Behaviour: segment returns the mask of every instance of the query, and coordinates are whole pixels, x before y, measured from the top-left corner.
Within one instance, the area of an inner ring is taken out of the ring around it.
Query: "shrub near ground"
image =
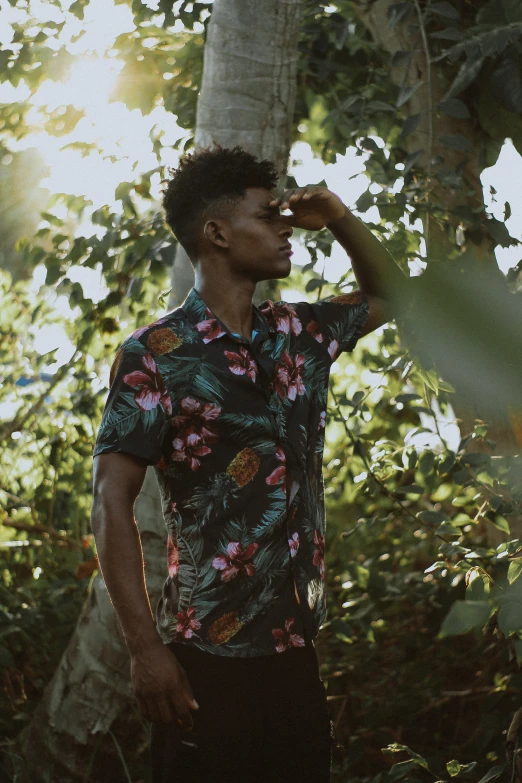
[[[522,542],[516,540],[493,547],[486,533],[499,527],[507,536],[508,520],[498,509],[511,516],[519,506],[520,459],[496,456],[485,425],[478,423],[473,433],[465,434],[454,452],[435,434],[423,433],[419,417],[433,404],[433,377],[409,364],[407,357],[398,358],[394,330],[387,329],[374,351],[371,344],[357,348],[356,369],[342,365],[332,384],[325,463],[328,515],[329,618],[317,643],[340,747],[335,751],[334,780],[340,781],[449,780],[492,780],[507,774],[505,740],[510,721],[520,704],[522,681],[517,660],[520,655],[519,636],[504,615],[506,604],[519,611],[517,573]],[[365,367],[381,377],[381,392],[361,382]],[[431,448],[412,447],[408,432],[430,437]],[[452,393],[439,391],[439,405],[444,411]],[[470,443],[482,452],[465,452]]]

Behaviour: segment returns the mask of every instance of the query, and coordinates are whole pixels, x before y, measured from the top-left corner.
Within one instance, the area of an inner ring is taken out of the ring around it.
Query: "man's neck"
[[[231,332],[239,334],[251,341],[253,313],[252,299],[255,289],[255,283],[244,278],[239,279],[219,270],[217,274],[200,273],[196,272],[194,287],[206,304],[212,311],[226,326]]]

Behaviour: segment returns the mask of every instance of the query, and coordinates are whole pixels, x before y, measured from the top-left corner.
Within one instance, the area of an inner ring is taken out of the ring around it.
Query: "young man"
[[[124,341],[111,371],[111,388],[95,448],[93,526],[102,572],[130,651],[133,688],[143,715],[152,721],[151,751],[154,783],[279,783],[322,783],[329,780],[331,738],[329,714],[313,641],[326,615],[324,548],[325,523],[321,467],[330,365],[341,351],[352,351],[358,339],[390,319],[388,295],[404,276],[389,254],[337,196],[324,187],[299,188],[274,198],[277,177],[273,163],[256,159],[241,148],[215,148],[183,157],[164,194],[165,217],[194,264],[195,284],[182,306]],[[257,281],[287,277],[292,267],[290,238],[294,226],[312,230],[329,229],[349,254],[360,290],[309,304],[265,301],[258,309],[251,301]],[[155,465],[168,535],[168,574],[154,620],[145,588],[142,552],[132,510],[148,465]]]

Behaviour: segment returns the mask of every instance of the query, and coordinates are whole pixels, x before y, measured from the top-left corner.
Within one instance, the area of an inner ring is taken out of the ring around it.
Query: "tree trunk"
[[[482,171],[487,166],[486,149],[489,138],[477,123],[456,119],[437,110],[437,106],[451,84],[445,82],[440,68],[432,64],[431,75],[428,70],[429,38],[423,37],[418,16],[392,28],[389,23],[388,10],[396,0],[359,0],[357,7],[360,18],[367,27],[376,43],[391,55],[398,51],[413,51],[409,61],[390,70],[396,85],[405,86],[423,82],[409,100],[410,115],[421,115],[417,130],[407,137],[408,151],[425,150],[417,163],[427,173],[436,173],[435,166],[450,170],[462,169],[463,187],[455,187],[442,184],[432,177],[429,190],[430,204],[443,206],[447,213],[447,219],[436,220],[427,211],[424,223],[428,260],[428,276],[431,265],[455,256],[455,232],[461,221],[457,207],[467,207],[478,214],[484,210],[483,190],[480,178]],[[477,419],[487,418],[489,438],[497,443],[497,454],[516,454],[521,450],[505,406],[491,406],[487,412],[474,400],[466,385],[462,388],[456,383],[457,393],[452,401],[461,432],[465,434],[472,432]],[[484,225],[466,240],[467,250],[458,258],[462,263],[469,260],[493,271],[498,270],[494,253],[494,246]],[[439,140],[441,135],[450,135],[464,132],[474,151],[465,154],[464,167],[462,153],[442,145]],[[455,379],[448,378],[453,384]]]
[[[102,578],[99,574],[95,579],[72,638],[34,716],[20,737],[20,748],[25,764],[16,780],[31,783],[118,783],[128,780],[120,754],[121,750],[147,745],[147,735],[132,697],[128,654],[117,619]],[[198,148],[216,142],[224,146],[241,145],[258,156],[273,158],[284,175],[289,154],[296,87],[297,47],[302,0],[215,0],[205,50],[203,82],[198,106],[196,142]],[[153,471],[149,468],[143,489],[136,503],[136,515],[145,556],[147,583],[152,606],[156,605],[166,573],[165,532],[157,486]],[[170,308],[180,305],[193,283],[192,267],[181,247],[174,263]]]
[[[102,577],[99,572],[94,579],[73,635],[56,671],[28,726],[21,735],[21,748],[26,765],[24,782],[75,783],[79,781],[126,781],[121,760],[117,754],[114,740],[108,733],[116,722],[125,728],[127,746],[129,733],[138,742],[142,733],[131,697],[129,657],[119,624]],[[135,512],[139,525],[146,566],[147,587],[153,606],[159,597],[165,576],[165,534],[157,484],[153,470],[148,468],[143,488],[136,502]],[[121,728],[117,733],[123,735]]]
[[[267,158],[275,161],[282,181],[286,173],[291,143],[293,114],[295,105],[298,52],[297,48],[302,0],[215,0],[205,46],[202,87],[198,103],[195,139],[196,149],[211,147],[214,143],[226,147],[241,146],[261,159]],[[173,267],[172,288],[177,294],[169,299],[169,308],[178,306],[193,285],[194,275],[190,262],[182,247],[178,247]],[[265,298],[266,285],[262,283],[258,287],[254,301],[258,302]]]

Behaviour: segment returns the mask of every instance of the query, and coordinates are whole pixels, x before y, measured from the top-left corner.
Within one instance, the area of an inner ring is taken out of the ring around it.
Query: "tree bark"
[[[20,749],[25,768],[18,770],[17,781],[31,783],[100,783],[128,781],[120,753],[147,743],[147,734],[132,698],[128,652],[102,577],[95,578],[72,638],[34,716],[20,737]],[[198,105],[196,144],[200,148],[215,142],[224,146],[241,145],[257,156],[273,158],[283,176],[289,155],[296,87],[297,47],[302,0],[215,0],[205,50],[203,83]],[[165,532],[157,486],[153,471],[149,468],[143,489],[136,503],[136,516],[144,550],[148,591],[154,609],[166,575]],[[193,272],[186,254],[179,248],[173,268],[170,308],[180,305],[193,283]]]
[[[455,208],[465,206],[477,213],[484,211],[484,198],[480,176],[487,164],[486,149],[489,138],[477,123],[456,119],[438,110],[437,106],[449,87],[439,66],[433,65],[428,70],[429,39],[423,36],[419,17],[410,18],[407,22],[390,27],[388,13],[395,0],[359,0],[356,6],[359,16],[370,32],[375,42],[391,55],[398,51],[412,51],[412,58],[407,62],[391,69],[391,75],[397,85],[406,86],[422,82],[409,101],[410,115],[421,115],[417,130],[407,137],[408,152],[424,150],[417,163],[427,175],[436,173],[435,167],[454,171],[461,168],[463,187],[454,187],[438,182],[435,176],[431,177],[428,199],[430,204],[443,206],[447,213],[447,219],[436,220],[427,212],[424,221],[429,273],[430,265],[453,258],[456,249],[455,232],[461,220]],[[492,405],[487,414],[489,427],[487,436],[497,443],[497,454],[517,454],[521,449],[515,435],[513,423],[504,407]],[[497,266],[493,244],[484,225],[471,239],[466,239],[467,250],[459,260],[470,260],[501,274]],[[458,387],[452,403],[462,434],[473,432],[475,421],[486,417],[485,411],[481,409],[467,389]],[[472,151],[463,158],[462,153],[441,144],[439,136],[463,133],[472,144]],[[447,378],[454,384],[455,379]]]
[[[239,145],[261,159],[267,158],[276,162],[282,183],[286,173],[292,137],[292,125],[296,93],[296,79],[298,56],[298,40],[302,0],[215,0],[205,46],[202,87],[198,102],[195,138],[196,149],[210,147],[214,144],[226,147]],[[178,306],[193,285],[194,275],[191,264],[182,247],[178,246],[172,274],[172,292],[168,308]],[[265,298],[266,284],[259,284],[254,301],[258,302]]]
[[[27,783],[54,782],[67,783],[127,780],[114,741],[108,733],[116,722],[129,734],[138,742],[142,733],[137,712],[132,702],[128,653],[118,621],[102,577],[98,572],[94,579],[73,635],[35,713],[20,738],[21,750],[25,760],[25,769],[17,772],[26,775]],[[152,605],[159,599],[165,575],[166,562],[164,522],[158,501],[159,495],[154,471],[148,468],[143,488],[136,502],[135,513],[138,521],[146,566],[147,586]],[[130,746],[126,736],[125,745]]]

